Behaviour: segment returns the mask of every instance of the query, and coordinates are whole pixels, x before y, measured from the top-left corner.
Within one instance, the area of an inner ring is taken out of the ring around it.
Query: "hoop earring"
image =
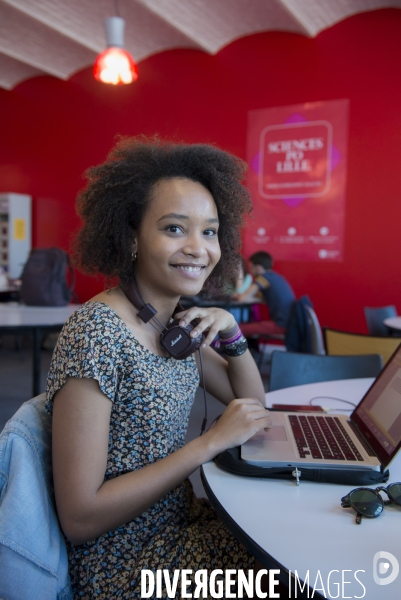
[[[135,262],[137,259],[137,252],[133,250],[132,253],[131,258],[132,262]]]

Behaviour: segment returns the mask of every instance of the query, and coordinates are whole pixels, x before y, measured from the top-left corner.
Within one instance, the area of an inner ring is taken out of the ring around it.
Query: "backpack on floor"
[[[21,286],[20,295],[21,301],[27,305],[38,306],[65,306],[73,300],[77,301],[76,295],[73,291],[75,284],[75,275],[66,252],[58,247],[49,248],[32,249],[23,270],[21,277],[22,282]]]

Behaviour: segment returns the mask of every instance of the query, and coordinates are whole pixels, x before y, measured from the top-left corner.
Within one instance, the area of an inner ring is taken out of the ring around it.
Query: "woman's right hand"
[[[231,401],[218,420],[205,435],[217,450],[216,455],[224,450],[241,445],[254,435],[263,429],[271,428],[273,424],[271,414],[262,405],[258,399],[252,398],[239,398]]]

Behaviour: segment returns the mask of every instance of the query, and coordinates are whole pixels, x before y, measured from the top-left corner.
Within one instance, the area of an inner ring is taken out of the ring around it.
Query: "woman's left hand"
[[[235,326],[236,322],[232,314],[225,310],[213,307],[207,308],[200,308],[195,306],[175,314],[174,317],[180,320],[180,325],[185,326],[195,319],[200,319],[199,323],[194,330],[190,332],[191,337],[196,337],[202,333],[205,335],[205,339],[201,347],[205,347],[211,344],[219,332],[227,332]]]

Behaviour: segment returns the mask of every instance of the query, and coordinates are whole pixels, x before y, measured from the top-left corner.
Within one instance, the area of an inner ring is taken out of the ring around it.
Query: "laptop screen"
[[[384,467],[388,465],[401,446],[401,343],[374,383],[351,415],[351,420],[356,423],[358,427],[373,449]]]

